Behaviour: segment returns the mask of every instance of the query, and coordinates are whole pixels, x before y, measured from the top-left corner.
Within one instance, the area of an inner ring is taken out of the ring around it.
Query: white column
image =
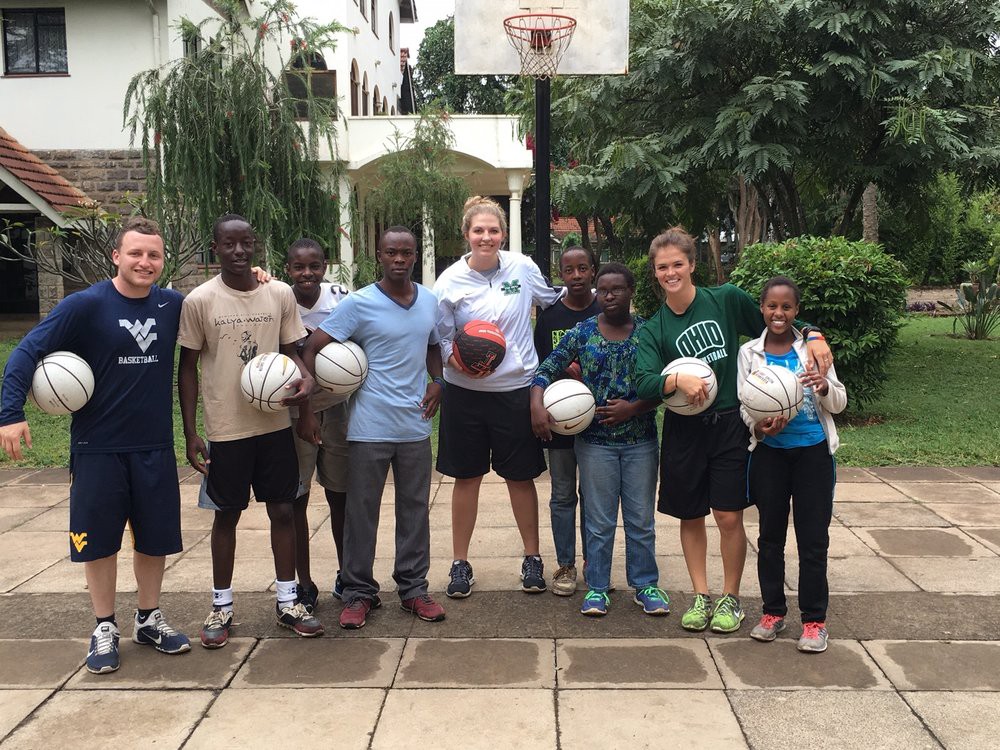
[[[345,285],[353,291],[354,264],[355,258],[354,248],[351,237],[356,228],[352,227],[351,216],[351,203],[353,196],[351,184],[347,176],[343,175],[339,179],[340,245],[340,268],[343,269],[341,276]]]
[[[436,279],[436,252],[434,242],[434,233],[431,221],[431,217],[425,204],[422,211],[422,282],[424,286],[431,287],[434,283]]]
[[[524,181],[524,173],[516,172],[507,172],[507,182],[510,193],[509,230],[508,247],[511,252],[522,253],[521,221],[521,199]]]

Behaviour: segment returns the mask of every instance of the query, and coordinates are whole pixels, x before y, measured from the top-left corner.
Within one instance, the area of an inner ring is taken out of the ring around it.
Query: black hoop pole
[[[550,79],[535,80],[535,150],[534,154],[535,182],[535,260],[546,280],[551,279],[551,249],[550,244],[551,222],[550,171],[550,127],[551,119],[550,96]]]

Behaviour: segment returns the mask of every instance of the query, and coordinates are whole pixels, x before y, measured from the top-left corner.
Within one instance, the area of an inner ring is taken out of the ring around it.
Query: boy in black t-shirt
[[[573,449],[575,437],[553,434],[551,442],[546,442],[551,483],[550,509],[553,538],[559,567],[553,578],[551,590],[555,595],[570,596],[576,591],[577,574],[575,563],[576,508],[578,503],[576,457]],[[563,335],[579,323],[600,313],[600,309],[592,288],[597,265],[593,253],[588,249],[572,245],[563,251],[560,258],[560,276],[567,289],[567,294],[549,308],[538,311],[534,333],[534,343],[540,362],[544,360],[558,344]],[[586,562],[584,498],[579,496],[582,559]],[[574,362],[566,372],[566,377],[580,378],[579,365]]]

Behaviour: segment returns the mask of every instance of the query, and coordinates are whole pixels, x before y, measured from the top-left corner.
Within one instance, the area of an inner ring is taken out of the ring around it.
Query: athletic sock
[[[116,618],[114,612],[111,615],[103,617],[96,617],[96,623],[98,627],[103,623],[107,622],[112,624],[117,627]]]
[[[232,587],[224,589],[219,589],[213,588],[213,607],[224,612],[233,612],[233,592]]]
[[[159,608],[155,607],[149,609],[137,608],[136,613],[136,620],[140,625],[144,624],[151,614]]]
[[[279,612],[285,606],[293,606],[297,597],[297,586],[295,580],[287,581],[275,580],[277,604]]]

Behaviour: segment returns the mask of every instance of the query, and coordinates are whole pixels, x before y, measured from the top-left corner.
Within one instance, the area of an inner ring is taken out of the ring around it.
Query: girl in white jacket
[[[565,291],[551,287],[530,257],[500,250],[507,235],[506,215],[495,201],[477,196],[466,202],[462,231],[470,251],[441,274],[433,289],[439,301],[439,327],[446,385],[441,408],[437,470],[454,478],[452,525],[454,558],[446,595],[453,598],[467,598],[475,581],[468,553],[477,515],[480,484],[491,466],[506,482],[513,512],[524,546],[521,577],[523,590],[533,594],[546,589],[539,549],[538,500],[533,480],[546,469],[541,445],[532,432],[529,390],[538,361],[533,342],[531,315],[533,306],[550,307]],[[499,367],[491,374],[466,372],[452,354],[453,337],[471,320],[484,320],[496,324],[505,336],[507,350]]]
[[[803,335],[792,326],[799,311],[800,291],[792,280],[778,275],[766,282],[761,294],[761,310],[767,328],[760,337],[741,346],[739,353],[738,381],[741,389],[748,375],[765,364],[783,366],[797,373],[804,387],[804,399],[798,414],[790,421],[782,417],[769,417],[757,422],[741,407],[742,417],[751,430],[748,476],[750,499],[759,509],[758,574],[763,603],[763,616],[750,635],[758,641],[771,642],[785,628],[784,556],[790,501],[794,497],[793,512],[799,558],[799,606],[804,629],[797,648],[805,652],[821,652],[827,649],[826,613],[828,602],[827,559],[835,480],[834,454],[839,442],[832,416],[847,407],[846,390],[831,366],[825,378],[811,367]]]

